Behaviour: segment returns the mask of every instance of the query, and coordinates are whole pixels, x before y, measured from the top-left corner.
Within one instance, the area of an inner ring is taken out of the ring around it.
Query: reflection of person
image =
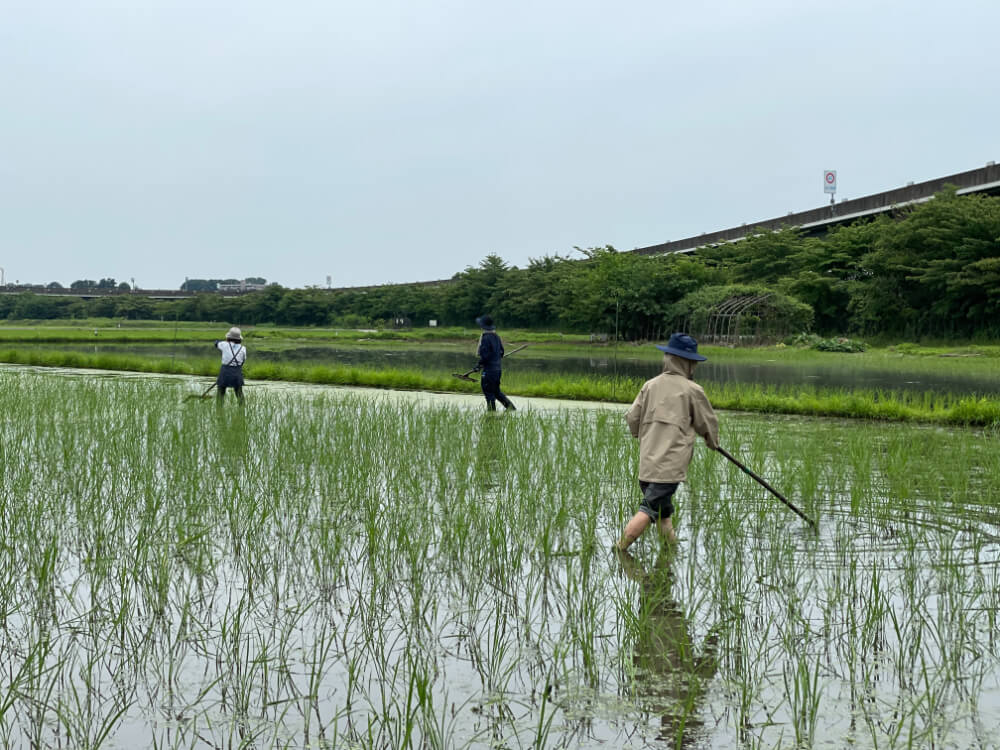
[[[504,452],[506,420],[492,418],[488,413],[483,413],[474,454],[472,474],[476,488],[484,494],[494,494],[503,483],[505,470]]]
[[[487,403],[487,410],[496,411],[496,401],[500,401],[506,410],[516,410],[515,406],[500,389],[501,374],[502,368],[501,363],[504,353],[502,341],[496,331],[492,317],[487,314],[475,320],[482,329],[477,351],[478,361],[478,367],[481,371],[481,387]]]
[[[692,458],[696,435],[700,435],[713,450],[719,447],[717,417],[702,388],[692,381],[696,364],[707,358],[698,354],[696,341],[688,334],[674,333],[666,346],[656,345],[664,354],[662,373],[644,384],[626,415],[631,434],[639,440],[639,482],[643,497],[638,511],[627,524],[617,545],[620,550],[625,550],[655,521],[662,536],[671,542],[676,539],[671,518],[674,511],[672,498],[680,483],[685,480],[688,466]]]
[[[658,739],[666,741],[675,747],[693,747],[698,741],[704,722],[698,717],[699,705],[717,668],[718,633],[713,629],[706,639],[702,651],[698,652],[692,640],[690,621],[673,595],[674,574],[672,547],[661,551],[650,574],[628,551],[622,551],[619,556],[625,574],[640,583],[638,627],[634,658],[637,686],[641,700],[648,702],[650,711],[661,716],[661,730]]]
[[[219,374],[217,378],[217,404],[222,404],[227,388],[232,388],[238,400],[242,405],[244,397],[242,391],[244,384],[242,368],[246,358],[246,350],[242,343],[241,329],[232,326],[227,333],[225,341],[216,341],[215,346],[221,353],[221,364]]]

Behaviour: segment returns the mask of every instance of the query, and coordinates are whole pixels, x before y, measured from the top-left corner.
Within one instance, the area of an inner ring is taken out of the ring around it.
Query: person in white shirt
[[[243,403],[244,396],[242,391],[244,383],[242,368],[246,358],[246,350],[242,343],[242,333],[238,327],[231,327],[227,333],[224,341],[216,341],[215,346],[221,353],[221,366],[217,381],[217,404],[222,405],[227,388],[232,388],[239,403]]]

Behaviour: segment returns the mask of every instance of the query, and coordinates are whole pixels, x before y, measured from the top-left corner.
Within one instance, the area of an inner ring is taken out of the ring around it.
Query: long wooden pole
[[[801,510],[788,500],[765,480],[739,461],[727,451],[720,447],[716,450],[723,455],[745,473],[750,476],[774,495],[810,525],[814,531],[818,531],[814,521],[806,516]]]
[[[216,387],[217,381],[212,383],[203,393],[199,394],[190,394],[184,398],[186,400],[199,399],[203,399],[207,397],[210,392]]]

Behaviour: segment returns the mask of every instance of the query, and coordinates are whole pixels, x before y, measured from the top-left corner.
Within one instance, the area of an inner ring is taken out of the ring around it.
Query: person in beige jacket
[[[638,478],[643,497],[638,511],[627,524],[616,546],[619,551],[625,551],[655,521],[662,536],[671,542],[676,540],[671,518],[674,510],[672,498],[680,483],[685,480],[688,466],[692,458],[696,436],[700,435],[711,449],[719,449],[718,419],[702,388],[692,381],[696,364],[707,358],[697,353],[697,341],[687,334],[674,333],[666,346],[656,345],[664,354],[663,372],[643,385],[626,416],[630,431],[639,441],[640,456]]]

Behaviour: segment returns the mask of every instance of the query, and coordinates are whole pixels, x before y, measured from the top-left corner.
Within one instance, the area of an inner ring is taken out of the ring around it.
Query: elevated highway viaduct
[[[753,234],[796,226],[807,234],[823,234],[832,227],[888,213],[929,200],[948,185],[954,186],[959,195],[977,194],[1000,195],[1000,166],[990,161],[983,167],[901,187],[856,199],[846,200],[809,210],[680,239],[634,249],[629,252],[645,255],[695,252],[698,248],[742,239]],[[239,296],[247,291],[188,292],[175,290],[115,289],[72,289],[8,284],[0,287],[0,294],[15,294],[27,292],[44,295],[89,299],[94,297],[138,295],[155,299],[185,299],[201,294],[216,294],[226,296]],[[388,286],[403,286],[449,284],[453,279],[336,288],[329,291],[360,291]]]
[[[818,208],[774,218],[636,249],[631,252],[647,255],[694,252],[697,248],[738,240],[757,233],[797,227],[807,234],[823,234],[832,227],[888,213],[929,200],[948,185],[955,186],[959,195],[976,194],[1000,195],[1000,166],[990,162],[984,167],[902,187],[856,199],[846,200]]]

